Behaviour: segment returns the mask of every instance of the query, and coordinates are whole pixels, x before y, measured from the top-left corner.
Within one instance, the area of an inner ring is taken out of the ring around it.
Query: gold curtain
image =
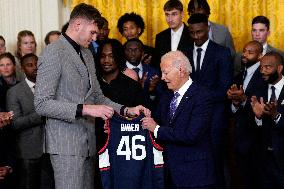
[[[251,31],[251,22],[252,18],[258,15],[262,15],[267,16],[270,20],[271,24],[270,31],[271,29],[271,34],[269,38],[269,43],[278,48],[284,49],[284,4],[284,0],[208,0],[211,8],[211,14],[209,19],[214,22],[227,25],[233,37],[235,46],[238,51],[242,49],[243,45],[247,42],[251,40],[250,29]],[[140,38],[144,43],[154,47],[155,35],[168,27],[164,17],[163,6],[167,0],[71,0],[71,10],[78,4],[83,2],[95,6],[109,22],[110,32],[110,37],[118,39],[123,42],[126,42],[124,40],[116,28],[117,22],[120,16],[127,12],[135,12],[143,17],[146,27],[144,32]],[[184,22],[186,22],[188,18],[187,13],[187,5],[190,0],[181,0],[184,6],[184,11],[185,15]]]

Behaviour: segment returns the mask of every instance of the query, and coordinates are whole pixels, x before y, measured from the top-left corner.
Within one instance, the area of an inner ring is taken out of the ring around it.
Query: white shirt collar
[[[191,78],[190,78],[185,82],[187,83],[184,83],[181,87],[181,88],[174,92],[178,92],[180,95],[180,97],[184,97],[183,96],[188,89],[192,83],[193,82]]]
[[[282,79],[275,84],[274,85],[270,84],[269,85],[269,90],[271,87],[272,86],[276,87],[275,88],[279,93],[279,95],[284,85],[284,78],[282,74]]]
[[[255,70],[259,67],[260,63],[261,62],[258,62],[248,68],[247,69],[247,75],[251,75],[254,74]]]
[[[176,35],[181,36],[183,31],[184,26],[183,22],[182,24],[178,30],[176,31],[175,32],[172,28],[171,31],[171,36]]]
[[[142,69],[142,63],[140,62],[141,63],[137,66],[132,65],[130,62],[126,61],[126,65],[129,69],[138,68],[142,71],[143,67]]]
[[[268,45],[266,41],[263,45],[263,50],[262,55],[265,55],[267,53],[267,49]]]
[[[35,85],[35,83],[31,81],[26,78],[25,79],[25,80],[28,85],[31,89],[35,89],[33,88]]]
[[[209,43],[209,39],[201,46],[200,47],[196,46],[195,42],[194,45],[194,51],[198,50],[196,49],[198,48],[202,48],[202,51],[205,52],[207,48]]]

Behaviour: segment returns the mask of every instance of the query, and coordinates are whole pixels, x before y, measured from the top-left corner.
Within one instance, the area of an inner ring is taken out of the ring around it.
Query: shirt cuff
[[[262,119],[257,119],[259,118],[255,117],[255,121],[257,125],[258,126],[262,126]]]
[[[274,119],[275,124],[279,124],[278,123],[281,118],[281,114],[277,114],[279,115],[275,118],[277,119]]]
[[[154,137],[157,138],[157,134],[159,133],[157,133],[160,126],[158,125],[157,125],[154,130]]]
[[[82,117],[83,105],[84,104],[78,104],[77,107],[76,111],[76,115],[75,118]]]
[[[236,113],[239,108],[234,106],[235,105],[231,104],[231,109],[232,113]]]

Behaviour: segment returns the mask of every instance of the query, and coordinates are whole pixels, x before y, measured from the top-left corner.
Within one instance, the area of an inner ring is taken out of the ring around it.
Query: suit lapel
[[[280,106],[284,98],[284,87],[282,87],[282,89],[280,93],[279,97],[277,101],[279,103],[279,107]]]
[[[93,90],[93,79],[92,75],[93,75],[97,74],[92,72],[92,69],[93,71],[92,66],[93,68],[95,63],[93,59],[89,59],[89,57],[85,51],[89,49],[84,49],[83,51],[82,49],[82,54],[85,61],[86,66],[87,70],[88,77],[89,77],[90,88],[85,97],[86,99],[90,94],[91,96],[91,94]]]
[[[251,79],[248,84],[247,89],[246,87],[246,91],[248,91],[252,88],[251,87],[255,86],[255,81],[257,81],[257,79],[259,76],[260,72],[260,68],[258,67],[254,73]]]
[[[182,111],[184,108],[184,107],[190,99],[194,94],[196,90],[196,85],[192,83],[192,85],[191,85],[183,96],[179,104],[171,121],[171,123],[173,122],[180,113],[182,113]]]
[[[85,79],[88,78],[88,73],[86,67],[82,61],[80,57],[72,45],[64,38],[63,38],[64,43],[68,44],[66,45],[65,45],[67,52],[67,53],[70,57],[70,58],[72,61],[81,77]],[[84,55],[82,56],[85,58]],[[87,61],[85,59],[83,60]]]
[[[188,32],[188,29],[186,25],[184,23],[184,26],[180,40],[177,48],[179,50],[185,49],[183,47],[185,42],[186,43],[187,42],[186,39],[187,41],[186,36],[186,32]]]
[[[167,32],[164,45],[165,45],[166,52],[172,51],[171,50],[171,29],[169,28]]]
[[[24,79],[21,84],[22,91],[24,94],[25,99],[28,99],[29,104],[30,102],[31,107],[35,106],[33,105],[34,99],[34,95],[31,89],[28,85],[26,81]]]
[[[207,66],[209,66],[210,62],[210,57],[214,57],[213,53],[214,54],[213,44],[211,40],[209,40],[209,42],[207,48],[205,52],[204,58],[202,63],[201,70],[199,75],[204,75],[201,73],[205,71]]]

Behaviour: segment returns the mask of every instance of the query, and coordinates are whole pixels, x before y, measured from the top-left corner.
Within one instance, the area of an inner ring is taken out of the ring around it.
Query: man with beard
[[[269,52],[261,59],[260,66],[260,70],[263,78],[267,83],[262,90],[257,91],[256,96],[251,97],[251,101],[252,108],[256,118],[256,122],[262,130],[262,154],[263,160],[261,168],[262,168],[263,178],[261,179],[263,188],[266,189],[274,188],[275,189],[280,189],[284,188],[284,127],[284,117],[283,119],[284,111],[284,100],[284,88],[283,90],[284,83],[284,79],[282,74],[283,68],[283,57],[279,53],[275,52]]]
[[[247,188],[259,188],[259,172],[257,171],[259,166],[259,160],[256,154],[259,154],[259,149],[258,149],[260,132],[260,128],[256,125],[253,114],[251,109],[249,100],[252,95],[255,95],[255,91],[260,88],[264,86],[264,82],[261,75],[259,65],[260,65],[259,61],[262,56],[262,46],[259,42],[255,41],[250,41],[244,46],[242,54],[242,65],[246,68],[239,74],[238,74],[234,80],[234,83],[227,92],[228,98],[232,101],[231,108],[236,125],[235,132],[235,150],[236,158],[241,178],[246,189]]]

